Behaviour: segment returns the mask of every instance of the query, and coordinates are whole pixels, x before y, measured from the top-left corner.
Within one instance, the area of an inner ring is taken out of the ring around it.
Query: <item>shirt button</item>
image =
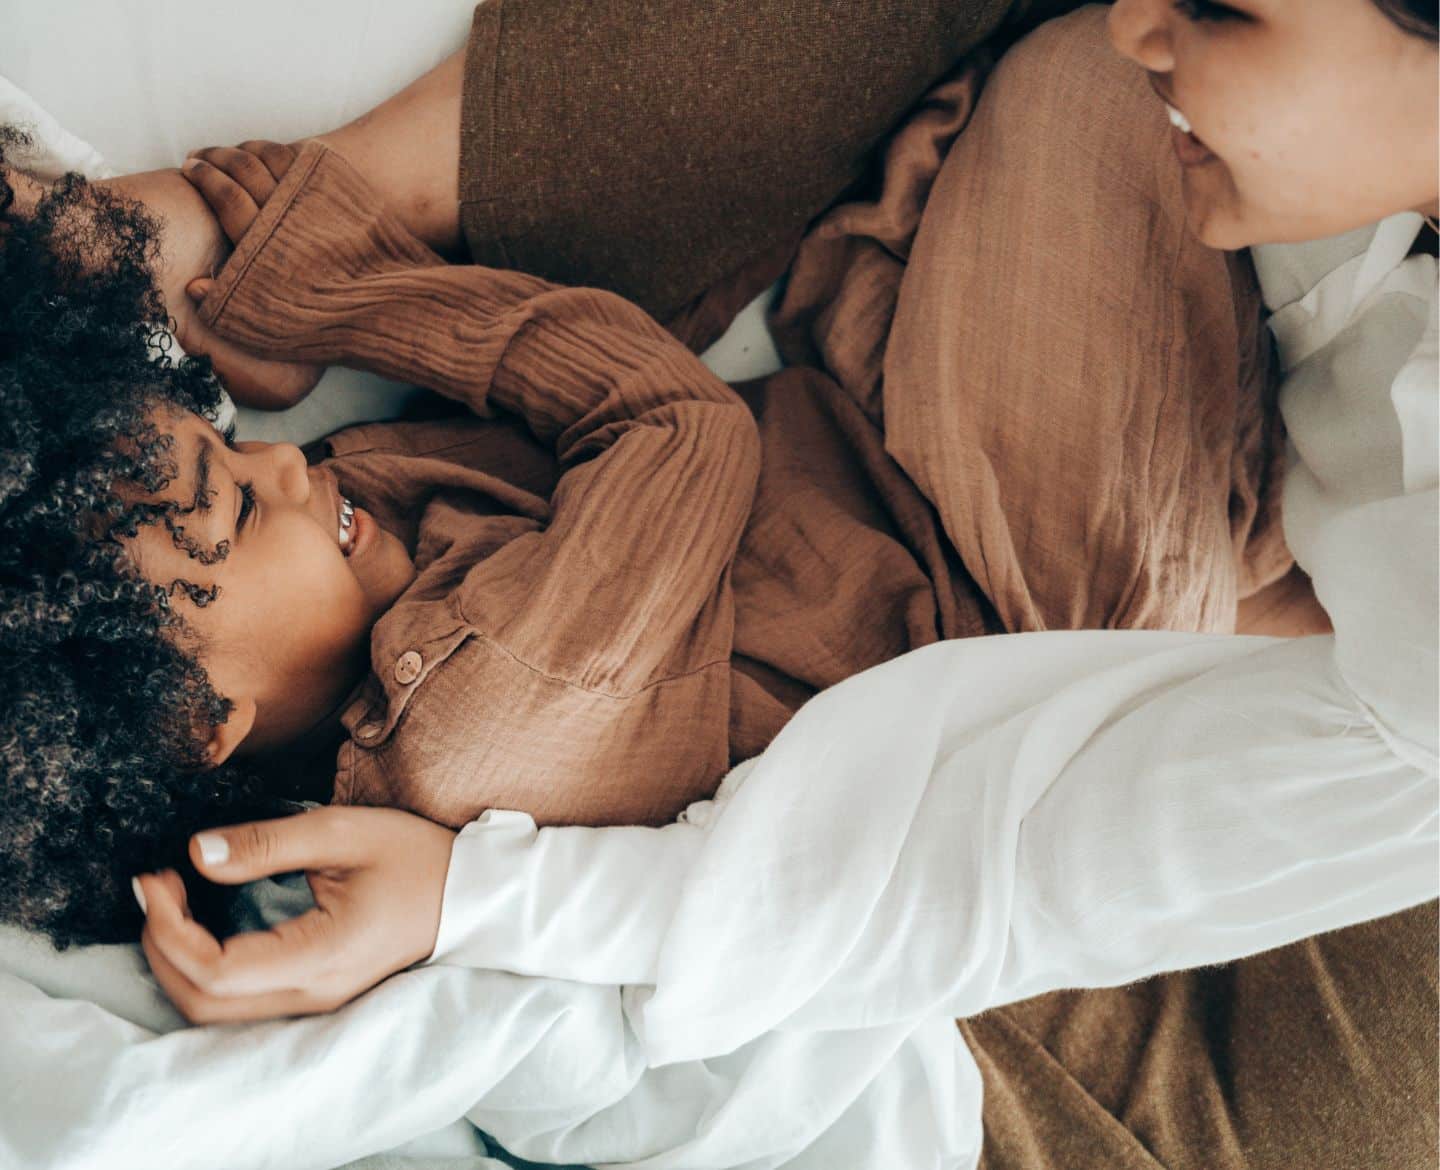
[[[366,723],[359,726],[356,730],[356,735],[362,739],[373,739],[379,735],[383,729],[383,725],[379,723]]]
[[[419,676],[423,663],[421,655],[413,650],[404,653],[396,661],[393,672],[395,680],[402,685],[408,685],[414,682]]]

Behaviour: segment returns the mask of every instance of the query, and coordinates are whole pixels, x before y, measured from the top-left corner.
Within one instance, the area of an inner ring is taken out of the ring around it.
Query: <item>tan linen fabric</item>
[[[1259,329],[1261,304],[1247,261],[1205,248],[1188,233],[1167,120],[1139,68],[1119,58],[1107,43],[1104,8],[1092,7],[1046,25],[1005,58],[936,181],[907,267],[884,366],[886,446],[939,510],[961,558],[1010,630],[1122,627],[1233,631],[1237,598],[1275,579],[1289,568],[1277,514],[1280,458],[1269,347]]]
[[[753,419],[738,398],[642,311],[610,293],[556,288],[535,277],[446,264],[408,234],[341,158],[314,143],[302,151],[228,264],[203,307],[213,326],[251,344],[324,362],[345,361],[424,384],[486,416],[499,409],[521,419],[561,472],[546,476],[527,443],[520,457],[525,479],[505,481],[504,431],[482,436],[463,426],[387,442],[382,432],[336,444],[332,466],[343,489],[408,544],[418,577],[372,631],[372,675],[364,695],[342,718],[352,737],[339,750],[335,801],[398,805],[457,826],[492,805],[533,810],[541,820],[664,820],[712,787],[728,765],[727,712],[734,611],[729,568],[752,501],[760,454]],[[537,476],[554,484],[547,499],[526,492]]]
[[[876,391],[896,296],[936,316],[928,288],[912,283],[975,233],[926,232],[941,187],[962,160],[985,61],[977,58],[936,90],[890,145],[875,175],[876,198],[838,207],[805,241],[778,321],[787,346],[813,362],[743,389],[749,410],[641,313],[609,294],[556,289],[540,280],[480,267],[448,268],[374,205],[373,195],[338,159],[308,150],[229,265],[206,310],[242,341],[310,358],[350,362],[430,386],[486,416],[498,405],[527,426],[460,418],[418,429],[371,427],[330,441],[341,484],[411,546],[422,576],[373,632],[373,676],[347,712],[334,798],[404,807],[458,826],[492,805],[525,809],[543,823],[663,822],[713,785],[729,763],[759,751],[813,692],[935,639],[1030,628],[985,570],[958,558],[1015,513],[1054,535],[1019,567],[1040,589],[1098,596],[1121,581],[1131,613],[1080,612],[1075,621],[1202,625],[1175,597],[1207,597],[1235,576],[1228,527],[1195,547],[1172,581],[1132,581],[1127,568],[1152,546],[1183,548],[1229,487],[1233,468],[1261,463],[1241,441],[1264,433],[1261,395],[1237,393],[1235,310],[1223,262],[1215,258],[1195,296],[1219,301],[1228,329],[1205,341],[1216,314],[1200,305],[1186,338],[1197,357],[1176,363],[1198,402],[1161,415],[1178,392],[1163,379],[1053,385],[1033,439],[1009,408],[1027,385],[929,385],[916,397],[900,381]],[[1004,501],[917,464],[908,477],[887,452],[884,430],[923,401],[937,405],[933,431],[961,412],[1010,441]],[[1134,446],[1204,472],[1206,491],[1116,516],[1101,560],[1092,565],[1089,530],[1068,542],[1048,513],[1111,491]],[[1095,434],[1092,452],[1055,452],[1049,436],[1083,432],[1113,392],[1156,423],[1148,433]],[[975,272],[997,294],[984,314],[943,288],[958,326],[1008,336],[1035,302],[998,295],[992,272]],[[1144,267],[1130,251],[1095,257],[1089,275],[1107,287],[1106,259],[1127,275]],[[1196,443],[1194,418],[1218,419],[1213,443]],[[901,294],[902,259],[917,228],[922,232]],[[950,332],[913,345],[916,361],[937,350]],[[1042,489],[1063,477],[1067,492],[1057,501]]]

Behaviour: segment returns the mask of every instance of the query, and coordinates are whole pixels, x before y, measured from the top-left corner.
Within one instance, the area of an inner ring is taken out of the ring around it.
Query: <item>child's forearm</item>
[[[739,399],[689,352],[638,308],[607,292],[559,288],[520,273],[445,264],[388,211],[355,171],[332,152],[313,144],[302,150],[240,240],[235,254],[205,298],[201,317],[223,335],[270,358],[345,364],[434,389],[484,414],[496,407],[518,415],[563,457],[580,444],[591,454],[617,440],[629,425],[666,406],[686,411],[702,403],[749,416]]]

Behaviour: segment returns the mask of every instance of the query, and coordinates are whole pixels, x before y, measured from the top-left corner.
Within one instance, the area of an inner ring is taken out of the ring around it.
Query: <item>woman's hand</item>
[[[278,143],[251,141],[236,147],[214,147],[195,152],[183,165],[180,172],[208,207],[232,248],[244,236],[297,155],[295,148]],[[212,277],[194,277],[185,284],[185,312],[172,308],[178,322],[177,336],[187,351],[206,354],[238,403],[262,409],[285,409],[301,401],[314,387],[324,369],[316,365],[271,360],[223,340],[199,319],[196,309],[213,283]]]
[[[390,975],[428,957],[435,947],[454,831],[394,808],[321,807],[296,816],[205,831],[191,839],[190,856],[199,872],[217,883],[238,884],[285,872],[304,870],[317,906],[268,930],[242,933],[221,942],[190,916],[183,881],[174,869],[137,877],[136,888],[147,917],[141,943],[157,982],[192,1025],[311,1014],[334,1010]]]

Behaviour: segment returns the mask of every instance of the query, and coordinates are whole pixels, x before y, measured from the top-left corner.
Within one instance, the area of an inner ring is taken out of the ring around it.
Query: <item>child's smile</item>
[[[169,588],[197,641],[195,650],[218,692],[235,705],[229,720],[215,730],[207,757],[217,765],[239,748],[252,752],[282,744],[308,732],[328,715],[368,670],[370,629],[413,579],[414,569],[402,542],[342,494],[333,473],[326,466],[308,466],[299,449],[287,444],[225,443],[206,421],[192,414],[167,413],[161,421],[175,440],[176,473],[161,497],[181,507],[172,522],[184,531],[173,536],[164,523],[145,526],[129,543],[140,568],[150,581]]]

